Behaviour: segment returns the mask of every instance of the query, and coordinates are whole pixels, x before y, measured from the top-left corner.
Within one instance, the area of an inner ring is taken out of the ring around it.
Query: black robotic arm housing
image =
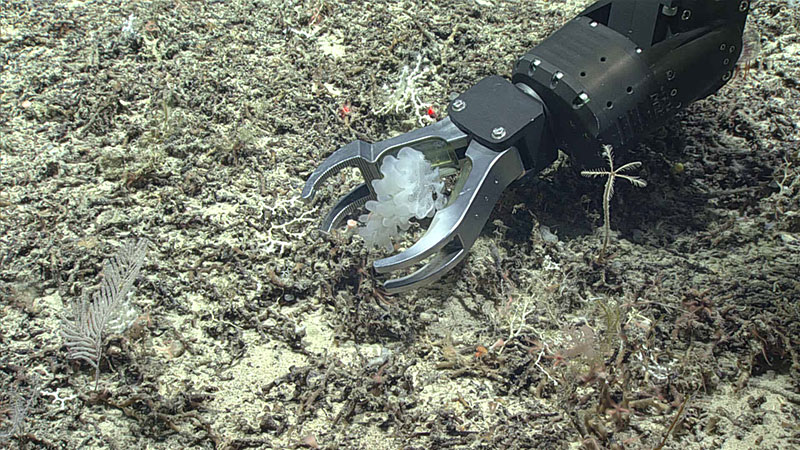
[[[547,119],[556,145],[574,157],[583,166],[601,165],[601,146],[608,143],[616,148],[629,146],[645,133],[659,126],[683,107],[716,91],[731,78],[742,47],[741,38],[749,4],[746,0],[603,0],[594,4],[519,59],[513,71],[512,82],[525,84],[535,92],[547,107]]]

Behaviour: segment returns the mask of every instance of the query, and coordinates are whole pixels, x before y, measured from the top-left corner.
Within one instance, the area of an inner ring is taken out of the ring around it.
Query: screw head
[[[500,126],[499,127],[495,127],[492,131],[492,137],[495,139],[501,139],[506,136],[506,131],[504,127]]]
[[[464,110],[466,106],[466,102],[461,99],[457,99],[453,101],[452,105],[452,109],[457,112]]]

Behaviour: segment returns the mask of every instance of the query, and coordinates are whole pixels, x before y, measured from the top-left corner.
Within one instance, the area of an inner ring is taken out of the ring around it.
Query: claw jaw
[[[376,272],[384,274],[408,268],[431,258],[422,268],[407,276],[386,281],[384,287],[389,293],[397,293],[427,285],[440,278],[466,257],[468,249],[473,245],[487,221],[495,205],[506,188],[526,172],[518,151],[513,147],[498,153],[475,141],[471,141],[466,154],[471,167],[463,171],[450,204],[436,213],[430,226],[423,236],[409,248],[398,254],[378,260],[373,263]]]
[[[448,117],[434,124],[393,138],[371,144],[360,140],[353,141],[338,149],[321,163],[308,178],[301,194],[301,198],[308,202],[312,201],[320,186],[329,178],[344,169],[352,167],[358,168],[365,182],[340,199],[321,224],[321,230],[328,232],[339,226],[344,218],[370,200],[376,199],[371,182],[381,177],[379,167],[384,157],[398,153],[404,147],[411,147],[423,152],[434,167],[445,169],[458,166],[458,158],[454,149],[466,147],[468,136],[452,123]]]
[[[378,177],[377,166],[373,160],[373,145],[360,140],[355,140],[340,148],[321,163],[307,180],[301,194],[301,198],[308,202],[312,200],[322,183],[332,176],[344,169],[350,167],[355,167],[359,169],[369,188],[369,181]]]
[[[321,224],[321,229],[327,233],[339,226],[346,217],[376,197],[371,182],[380,177],[379,165],[385,156],[396,153],[406,146],[422,151],[434,166],[446,170],[462,167],[462,171],[447,205],[435,214],[429,228],[417,242],[401,253],[375,261],[373,265],[377,273],[386,274],[423,264],[419,269],[408,275],[387,280],[383,285],[387,293],[399,293],[431,284],[443,276],[464,259],[489,217],[493,208],[508,185],[525,173],[524,163],[516,146],[500,151],[489,148],[462,131],[448,117],[435,124],[383,141],[371,144],[359,140],[349,143],[332,154],[310,176],[303,189],[302,198],[311,201],[322,182],[346,167],[357,167],[366,181],[340,199]]]

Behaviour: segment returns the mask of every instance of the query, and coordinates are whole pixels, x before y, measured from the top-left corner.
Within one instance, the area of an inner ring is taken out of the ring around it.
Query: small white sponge
[[[372,200],[365,203],[369,213],[358,218],[365,226],[359,228],[359,234],[369,246],[383,247],[389,250],[393,250],[392,239],[398,235],[400,230],[408,230],[412,216],[418,219],[430,217],[445,205],[446,199],[443,193],[445,183],[440,179],[438,169],[434,169],[421,152],[406,146],[399,151],[397,158],[391,155],[384,158],[380,168],[383,177],[372,181],[372,185],[377,196],[377,201]]]

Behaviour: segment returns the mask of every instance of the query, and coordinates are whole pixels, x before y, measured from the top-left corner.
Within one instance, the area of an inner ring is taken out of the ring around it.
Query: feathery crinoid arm
[[[126,243],[113,258],[104,261],[104,265],[100,289],[93,294],[91,302],[86,295],[72,304],[72,317],[62,319],[62,333],[68,352],[69,358],[85,361],[95,368],[97,378],[104,340],[110,323],[125,318],[117,316],[126,315],[127,296],[138,276],[144,262],[149,242],[143,238],[136,242],[132,240]]]

